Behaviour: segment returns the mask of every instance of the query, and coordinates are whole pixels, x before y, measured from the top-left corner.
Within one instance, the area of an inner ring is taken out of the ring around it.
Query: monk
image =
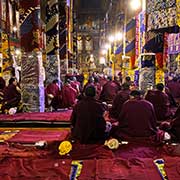
[[[112,108],[110,109],[109,114],[111,118],[118,119],[119,116],[123,105],[125,101],[127,101],[130,97],[130,87],[128,83],[124,83],[121,88],[122,88],[115,97],[112,104]]]
[[[102,92],[102,87],[100,83],[99,84],[99,79],[96,75],[94,78],[94,86],[96,90],[96,99],[99,99],[100,98],[101,90]]]
[[[175,137],[175,141],[176,139],[179,143],[180,141],[180,105],[176,111],[173,121],[171,123],[171,134],[172,132]]]
[[[81,82],[78,82],[75,76],[72,78],[72,79],[71,83],[70,83],[73,88],[76,89],[77,93],[78,94],[79,94],[81,89],[79,88],[81,88],[80,83]]]
[[[168,86],[169,90],[174,98],[180,98],[180,84],[175,76],[173,79],[168,81],[167,84],[167,88]]]
[[[86,87],[90,86],[94,86],[94,78],[95,77],[91,76],[88,78],[88,82],[84,85],[83,90],[83,94],[85,91]]]
[[[104,105],[95,99],[96,91],[94,86],[88,86],[85,90],[85,97],[78,102],[75,106],[72,113],[71,118],[72,129],[71,130],[72,138],[78,141],[83,144],[95,143],[100,142],[104,142],[106,135],[105,131],[106,127],[106,122],[103,116],[104,113],[106,109],[105,109]]]
[[[18,108],[21,98],[20,88],[17,85],[17,79],[14,77],[12,77],[11,79],[10,77],[9,84],[5,89],[4,92],[4,96],[2,108],[0,109],[2,109],[2,113],[4,113],[6,109],[7,110],[8,110],[13,107],[17,107]]]
[[[75,105],[78,93],[77,95],[77,93],[76,89],[73,88],[70,83],[71,81],[69,80],[68,79],[62,88],[62,102],[63,100],[62,105],[64,108],[70,108],[74,106],[72,105]]]
[[[158,121],[163,121],[169,118],[172,114],[170,110],[170,102],[167,94],[163,92],[164,88],[164,85],[162,83],[158,83],[156,86],[156,90],[149,90],[146,95],[145,98],[147,100],[153,104],[155,110],[156,116]]]
[[[58,80],[53,80],[53,82],[48,85],[45,89],[45,99],[46,107],[51,106],[55,109],[53,110],[56,110],[61,107],[62,103],[62,98],[60,89],[58,84]]]
[[[5,84],[5,81],[1,76],[0,79],[0,105],[3,101],[4,95]]]
[[[100,96],[100,100],[106,102],[106,103],[110,103],[111,104],[118,91],[120,90],[120,88],[113,80],[112,82],[112,77],[108,77],[108,82],[104,85]]]
[[[116,137],[122,139],[127,139],[133,137],[137,137],[146,138],[156,134],[157,133],[156,122],[156,117],[154,109],[152,104],[141,97],[141,92],[137,90],[133,90],[130,94],[130,99],[123,104],[121,112],[118,118],[119,125],[115,133]]]

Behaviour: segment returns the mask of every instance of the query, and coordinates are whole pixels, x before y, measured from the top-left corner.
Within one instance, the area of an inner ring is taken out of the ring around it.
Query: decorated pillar
[[[61,80],[60,79],[60,67],[59,48],[59,13],[58,0],[49,0],[47,1],[46,12],[46,52],[47,56],[46,67],[46,85],[50,83],[55,79]]]
[[[21,80],[22,96],[22,100],[27,109],[31,112],[44,112],[44,86],[43,82],[44,78],[43,72],[42,53],[42,36],[40,16],[40,0],[27,1],[21,0],[19,1],[20,5],[20,28],[21,46],[22,50],[21,73]]]
[[[146,54],[141,54],[140,58],[139,77],[139,86],[140,90],[146,91],[148,89],[152,89],[150,88],[154,87],[155,83],[155,54],[153,53],[144,53]]]

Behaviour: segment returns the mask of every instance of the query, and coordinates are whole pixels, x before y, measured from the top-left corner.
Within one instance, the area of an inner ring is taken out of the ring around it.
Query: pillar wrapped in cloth
[[[23,50],[21,68],[22,69],[21,76],[22,98],[23,103],[24,103],[29,111],[34,112],[43,112],[44,110],[44,89],[43,80],[44,80],[42,60],[42,36],[40,16],[40,0],[28,1],[21,0],[19,1],[20,5],[20,30],[21,42],[21,46]]]
[[[141,54],[140,58],[140,62],[139,65],[140,63],[139,76],[139,88],[144,91],[145,91],[150,88],[154,86],[155,82],[155,54],[153,53],[143,53],[145,54]]]
[[[35,112],[44,112],[44,104],[45,106],[44,97],[44,89],[43,80],[42,61],[42,57],[41,53],[37,54],[38,53],[27,53],[22,56],[22,73],[21,71],[22,79],[21,78],[22,85],[22,100],[25,106],[27,107],[28,111]]]

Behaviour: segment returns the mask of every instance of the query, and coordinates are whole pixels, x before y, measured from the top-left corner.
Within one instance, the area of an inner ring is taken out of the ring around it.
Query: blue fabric
[[[134,40],[131,42],[127,45],[126,44],[126,48],[125,52],[127,53],[133,50],[134,48],[135,50],[135,40]]]
[[[123,45],[121,45],[118,47],[117,48],[115,52],[116,55],[122,53],[123,49]]]
[[[127,32],[136,26],[136,22],[135,19],[132,19],[126,26],[126,32]]]

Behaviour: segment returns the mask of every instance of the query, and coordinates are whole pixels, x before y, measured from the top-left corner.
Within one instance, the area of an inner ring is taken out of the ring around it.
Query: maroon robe
[[[130,92],[132,91],[128,90],[123,90],[119,91],[117,95],[115,97],[112,104],[112,108],[111,108],[109,113],[111,118],[117,119],[119,116],[123,105],[125,101],[127,101],[130,97]]]
[[[179,143],[180,141],[180,105],[176,111],[175,116],[175,117],[171,124],[172,126],[171,131],[175,136]]]
[[[80,82],[76,81],[73,81],[70,83],[73,88],[76,89],[78,95],[80,92]]]
[[[104,77],[100,77],[99,80],[99,82],[102,87],[108,82],[107,78]]]
[[[19,103],[21,99],[21,95],[19,91],[17,91],[16,86],[17,85],[11,84],[7,86],[4,91],[4,96],[2,110],[3,112],[6,109],[10,109],[12,107],[18,107]]]
[[[98,142],[102,140],[104,141],[105,135],[106,122],[105,121],[103,115],[105,111],[105,108],[103,104],[96,100],[92,97],[84,97],[83,99],[78,102],[74,108],[74,109],[71,116],[72,130],[72,137],[77,140],[79,140],[81,144],[93,143]]]
[[[177,104],[173,96],[168,87],[165,87],[165,92],[168,96],[168,97],[170,104],[171,107],[177,107]]]
[[[56,83],[52,83],[48,85],[45,89],[45,103],[47,108],[48,104],[48,94],[52,94],[54,97],[52,100],[51,104],[54,109],[60,108],[62,103],[61,91],[60,91],[59,87]]]
[[[63,107],[66,108],[72,107],[76,102],[77,95],[77,91],[73,88],[72,87],[70,84],[65,84],[62,89],[62,93]]]
[[[120,89],[118,85],[114,82],[112,81],[108,81],[103,87],[100,97],[100,100],[103,101],[107,102],[108,103],[112,103],[113,100],[116,95]]]
[[[180,116],[176,118],[175,118],[173,122],[172,123],[172,131],[171,129],[172,132],[175,136],[178,142],[180,142]]]
[[[101,90],[102,92],[102,87],[99,82],[96,82],[95,81],[94,86],[96,90],[96,99],[99,99],[100,98]]]
[[[171,80],[173,81],[168,81],[167,83],[167,87],[168,87],[171,93],[174,98],[180,98],[180,83],[176,81]]]
[[[145,98],[147,100],[153,104],[155,110],[156,116],[158,121],[162,121],[167,119],[169,118],[171,114],[170,107],[170,102],[168,97],[167,94],[161,91],[157,90],[149,90]]]
[[[119,117],[118,116],[119,125],[116,134],[117,137],[127,139],[125,138],[132,137],[149,137],[153,135],[156,135],[157,130],[156,127],[156,118],[153,106],[151,103],[143,99],[139,98],[135,98],[129,100],[124,103]]]

